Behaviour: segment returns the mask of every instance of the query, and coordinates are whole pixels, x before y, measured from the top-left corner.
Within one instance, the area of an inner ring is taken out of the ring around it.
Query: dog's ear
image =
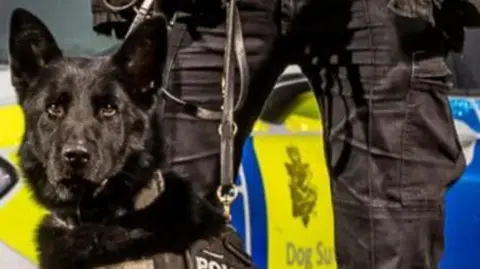
[[[53,36],[43,22],[27,10],[19,8],[14,10],[11,16],[9,44],[10,63],[12,78],[12,85],[16,88],[21,100],[25,92],[20,91],[25,91],[29,85],[28,83],[33,80],[40,70],[56,59],[61,58],[62,54]]]
[[[121,69],[128,79],[134,83],[136,88],[145,88],[149,87],[151,82],[161,77],[161,73],[167,53],[167,24],[164,16],[156,16],[148,19],[139,24],[126,39],[118,51],[112,56],[113,64]]]

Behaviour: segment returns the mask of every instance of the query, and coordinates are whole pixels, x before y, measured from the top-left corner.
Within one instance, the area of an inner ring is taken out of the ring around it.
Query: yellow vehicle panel
[[[319,135],[305,135],[301,133],[287,135],[257,136],[253,138],[256,154],[260,164],[260,169],[265,191],[265,198],[267,202],[268,230],[268,268],[336,268],[334,247],[333,224],[333,216],[328,174],[322,153],[323,147]]]
[[[30,191],[26,187],[22,178],[20,181],[5,197],[2,197],[0,205],[0,242],[4,242],[11,248],[34,263],[37,259],[36,254],[36,247],[34,243],[34,238],[35,230],[44,212],[44,210],[33,201]],[[0,126],[5,129],[0,136],[0,148],[5,156],[1,157],[7,158],[16,167],[17,161],[16,152],[23,133],[24,126],[23,119],[23,115],[20,108],[15,105],[0,107]]]
[[[0,107],[0,124],[2,131],[0,137],[0,148],[9,148],[16,147],[19,143],[22,135],[24,131],[24,126],[23,115],[21,110],[19,106],[15,105],[10,105],[8,106]]]

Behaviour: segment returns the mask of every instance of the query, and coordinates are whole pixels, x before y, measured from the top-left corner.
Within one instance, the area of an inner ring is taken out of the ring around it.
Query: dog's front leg
[[[45,269],[88,269],[96,265],[119,262],[118,256],[125,260],[139,255],[143,248],[151,243],[151,235],[139,230],[129,230],[119,226],[95,224],[84,224],[73,227],[61,227],[57,225],[52,225],[52,220],[47,217],[39,228],[38,233],[38,237],[40,257],[40,268]]]

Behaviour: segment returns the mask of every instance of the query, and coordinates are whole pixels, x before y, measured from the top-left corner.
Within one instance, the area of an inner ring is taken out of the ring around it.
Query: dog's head
[[[79,198],[79,192],[93,191],[108,180],[121,175],[127,185],[139,184],[149,174],[138,172],[152,167],[155,157],[151,149],[155,147],[153,120],[156,92],[149,90],[151,82],[160,77],[166,55],[167,27],[163,17],[157,17],[146,20],[136,28],[113,55],[106,57],[76,58],[64,56],[53,36],[47,28],[37,17],[23,9],[17,9],[12,13],[9,40],[12,82],[25,115],[26,129],[20,151],[22,168],[38,199],[50,202],[68,202]]]

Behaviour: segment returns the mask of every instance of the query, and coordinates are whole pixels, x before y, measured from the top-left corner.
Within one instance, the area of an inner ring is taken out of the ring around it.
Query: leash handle
[[[237,130],[237,126],[234,120],[235,100],[234,54],[233,54],[235,46],[234,41],[235,30],[236,0],[229,0],[225,2],[226,6],[226,39],[224,59],[224,69],[222,83],[222,93],[223,97],[222,116],[218,131],[221,139],[220,163],[221,171],[220,177],[221,183],[217,190],[217,197],[222,204],[225,218],[229,222],[231,219],[230,206],[238,195],[238,190],[234,183],[234,149],[235,137]]]

